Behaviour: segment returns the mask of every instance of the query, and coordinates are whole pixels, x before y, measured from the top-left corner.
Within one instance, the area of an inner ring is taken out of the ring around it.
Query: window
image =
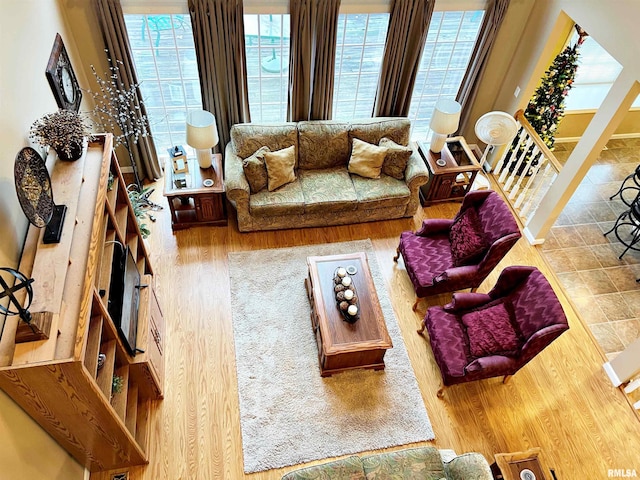
[[[389,14],[340,14],[338,19],[337,42],[334,81],[333,119],[342,120],[350,120],[356,118],[371,118],[382,61],[389,19]]]
[[[281,14],[245,14],[244,19],[249,105],[252,122],[278,122],[285,121],[287,108],[288,74],[290,28],[289,15]]]
[[[125,21],[141,91],[146,108],[158,156],[167,157],[167,149],[174,145],[184,145],[187,149],[186,140],[186,111],[196,109],[202,109],[200,85],[191,24],[189,15],[181,14],[141,15],[135,14],[125,14]]]
[[[433,12],[426,43],[417,75],[411,103],[409,117],[412,122],[412,140],[428,140],[429,125],[435,104],[439,97],[455,99],[468,65],[484,15],[484,10],[474,10],[472,11],[437,11]]]
[[[578,66],[573,86],[565,100],[565,111],[588,110],[597,110],[600,106],[622,69],[621,65],[590,36],[585,38],[584,43],[577,49],[580,53],[578,60]],[[574,33],[571,43],[575,43],[577,39],[577,33]]]

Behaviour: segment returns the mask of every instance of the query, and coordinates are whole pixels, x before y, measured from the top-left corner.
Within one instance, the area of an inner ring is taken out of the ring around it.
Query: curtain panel
[[[188,0],[188,6],[192,24],[202,97],[203,109],[215,114],[220,142],[215,151],[223,151],[230,138],[230,128],[237,123],[250,122],[248,95],[243,9],[242,0]]]
[[[290,0],[290,20],[291,24],[287,116],[287,121],[318,120],[331,119],[332,112],[337,29],[340,0]]]
[[[130,90],[132,85],[138,84],[133,58],[131,54],[125,22],[120,0],[93,0],[95,9],[103,36],[111,67],[117,67],[120,73],[119,79],[123,90]],[[162,169],[157,158],[155,146],[151,136],[140,136],[135,143],[129,142],[129,152],[138,176],[137,181],[146,178],[153,180],[160,178],[162,174]],[[146,110],[140,91],[136,89],[137,96],[136,103],[140,117],[146,117],[146,130],[150,132]]]
[[[494,43],[510,2],[510,0],[489,0],[485,12],[482,25],[466,72],[457,95],[456,99],[462,106],[461,116],[459,124],[458,132],[464,132],[469,123],[471,106],[477,94],[477,87],[480,79],[486,67],[488,57]]]
[[[411,99],[420,62],[427,36],[429,25],[434,7],[435,0],[394,0],[392,5],[381,70],[373,112],[373,116],[408,116]]]

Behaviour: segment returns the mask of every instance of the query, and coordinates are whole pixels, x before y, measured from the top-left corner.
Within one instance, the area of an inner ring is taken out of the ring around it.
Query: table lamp
[[[461,105],[454,100],[441,98],[436,103],[430,124],[430,128],[433,132],[430,144],[430,150],[434,153],[440,153],[445,144],[447,135],[455,132],[458,127],[461,110]]]
[[[207,111],[201,110],[196,111],[192,111],[187,114],[186,131],[186,138],[187,144],[197,150],[197,158],[199,166],[204,169],[211,167],[212,163],[211,152],[211,148],[218,144],[219,140],[215,118],[213,114]]]

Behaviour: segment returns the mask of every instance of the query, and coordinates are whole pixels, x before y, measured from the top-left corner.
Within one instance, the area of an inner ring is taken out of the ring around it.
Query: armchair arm
[[[489,464],[483,455],[479,453],[472,452],[457,456],[450,461],[444,464],[447,477],[448,480],[493,480],[493,476]]]
[[[444,310],[454,313],[472,309],[481,306],[493,300],[488,294],[481,293],[458,292],[453,294],[452,301],[444,306]]]
[[[465,266],[457,267],[453,267],[446,270],[440,274],[433,278],[433,283],[434,285],[443,281],[447,281],[453,283],[460,282],[469,283],[466,281],[469,277],[476,276],[478,268],[476,265],[467,265]]]
[[[227,197],[235,204],[237,209],[239,204],[246,203],[248,210],[248,200],[250,193],[250,188],[247,180],[245,176],[242,164],[242,160],[235,152],[230,141],[225,150],[225,163],[224,167],[225,173],[225,187]]]
[[[446,233],[450,230],[453,220],[449,219],[424,219],[421,227],[415,234],[418,236],[427,236],[431,234]]]
[[[494,376],[505,375],[510,375],[518,369],[519,363],[514,358],[500,355],[493,355],[491,356],[477,358],[466,366],[464,370],[468,373],[486,372]]]

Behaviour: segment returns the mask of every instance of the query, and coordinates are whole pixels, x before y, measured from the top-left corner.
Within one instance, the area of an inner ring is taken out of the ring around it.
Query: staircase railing
[[[524,110],[519,110],[514,116],[519,126],[518,132],[511,145],[506,147],[501,157],[496,163],[492,173],[507,200],[519,217],[525,227],[539,205],[542,199],[553,183],[562,167],[555,157],[524,116]]]

